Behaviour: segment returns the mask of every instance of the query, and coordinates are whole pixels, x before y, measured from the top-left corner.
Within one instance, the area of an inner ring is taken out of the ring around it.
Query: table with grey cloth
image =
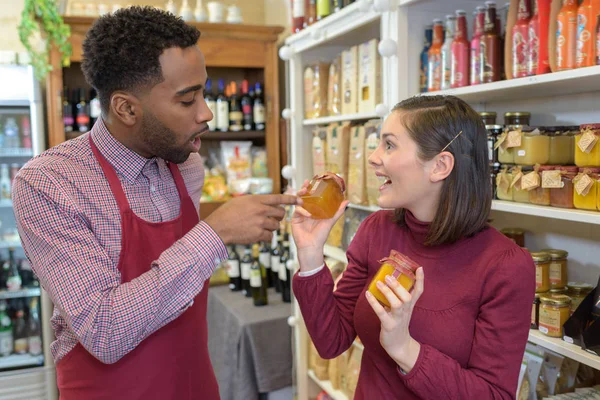
[[[218,286],[209,288],[207,318],[210,356],[219,385],[221,400],[259,400],[259,393],[267,393],[292,385],[292,350],[291,329],[287,322],[292,310],[291,303],[282,303],[281,294],[269,288],[269,305],[255,308],[251,298],[246,297],[240,292],[231,292],[227,286]]]

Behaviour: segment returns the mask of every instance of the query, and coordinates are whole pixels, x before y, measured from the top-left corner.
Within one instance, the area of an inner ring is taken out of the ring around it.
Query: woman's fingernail
[[[376,284],[377,287],[379,288],[383,288],[384,286],[384,285],[381,281],[377,281]]]
[[[366,291],[366,296],[367,298],[371,298],[374,296],[368,291]]]
[[[385,279],[387,283],[391,284],[395,283],[394,279],[389,275],[386,275]]]

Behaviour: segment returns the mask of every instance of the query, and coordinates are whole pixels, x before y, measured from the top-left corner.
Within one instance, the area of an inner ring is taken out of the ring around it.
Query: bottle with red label
[[[83,133],[90,130],[90,119],[89,106],[86,100],[86,90],[82,87],[79,91],[79,101],[76,106],[77,111],[76,120],[79,132]]]
[[[577,24],[578,4],[578,0],[563,0],[563,4],[558,15],[557,28],[557,44],[556,42],[557,68],[558,71],[568,70],[576,68],[577,38]]]
[[[305,0],[291,0],[292,14],[292,33],[296,33],[300,32],[303,28],[305,23],[305,4],[306,6]]]
[[[254,129],[253,112],[253,100],[249,93],[249,84],[248,80],[242,80],[242,94],[241,101],[243,117],[243,127],[245,131],[249,131]]]
[[[532,16],[529,22],[528,27],[527,61],[527,76],[537,75],[540,45],[539,37],[540,29],[540,18],[538,4],[538,0],[532,0]]]
[[[442,68],[441,51],[444,39],[444,29],[443,22],[440,18],[433,21],[434,26],[433,29],[433,37],[432,44],[429,50],[428,57],[428,92],[437,91],[441,90],[442,76],[443,72]]]
[[[469,74],[470,64],[469,56],[470,54],[470,44],[468,38],[466,11],[462,10],[456,10],[456,30],[454,39],[451,46],[451,63],[451,87],[454,88],[468,86],[469,82],[470,72]]]
[[[71,103],[71,93],[69,89],[65,88],[63,91],[63,118],[64,130],[65,134],[69,134],[74,130],[75,122],[73,114],[73,107]]]
[[[479,58],[480,46],[480,42],[484,27],[485,11],[486,10],[484,6],[478,6],[475,12],[473,36],[471,40],[471,46],[470,50],[471,54],[470,65],[470,84],[473,85],[480,84],[481,82],[480,63]]]
[[[596,65],[596,49],[595,36],[597,15],[600,10],[600,0],[583,0],[578,9],[578,14],[577,19],[578,25],[577,29],[576,60],[576,64],[577,68],[587,67]]]
[[[481,38],[480,45],[480,78],[482,83],[487,83],[499,81],[502,73],[501,64],[501,42],[498,33],[496,10],[496,3],[489,0],[486,4],[486,9],[484,21],[484,32]]]
[[[513,78],[520,78],[528,76],[527,58],[528,54],[528,46],[529,24],[531,17],[531,10],[529,0],[519,0],[518,7],[517,21],[516,22],[512,29],[512,74]]]
[[[22,135],[22,139],[21,144],[22,148],[31,149],[32,147],[32,143],[31,128],[30,119],[28,115],[24,115],[21,120]]]

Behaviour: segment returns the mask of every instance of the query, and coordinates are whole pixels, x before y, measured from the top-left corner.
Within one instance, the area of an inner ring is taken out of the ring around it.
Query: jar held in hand
[[[311,214],[314,219],[328,219],[333,217],[344,200],[345,184],[342,178],[330,172],[324,174],[315,176],[308,185],[307,193],[301,197],[304,203],[303,208],[307,210]]]
[[[415,284],[415,275],[416,271],[419,267],[419,265],[409,258],[395,250],[391,250],[389,257],[379,260],[382,265],[370,284],[368,290],[379,302],[388,307],[390,307],[389,302],[383,293],[382,294],[376,285],[378,281],[385,285],[385,279],[388,274],[395,279],[409,292]]]

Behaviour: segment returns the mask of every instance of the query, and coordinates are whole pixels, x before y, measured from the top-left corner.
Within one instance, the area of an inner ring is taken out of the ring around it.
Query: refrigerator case
[[[42,95],[40,85],[34,78],[33,70],[30,66],[0,65],[0,318],[4,318],[4,325],[0,324],[0,348],[0,380],[0,398],[21,395],[25,389],[29,399],[52,399],[56,397],[54,370],[49,347],[52,341],[50,322],[53,307],[46,293],[41,289],[22,248],[16,225],[11,198],[12,180],[20,168],[29,160],[43,151],[46,147]],[[12,351],[8,350],[11,345],[7,327],[8,318],[12,329]]]

